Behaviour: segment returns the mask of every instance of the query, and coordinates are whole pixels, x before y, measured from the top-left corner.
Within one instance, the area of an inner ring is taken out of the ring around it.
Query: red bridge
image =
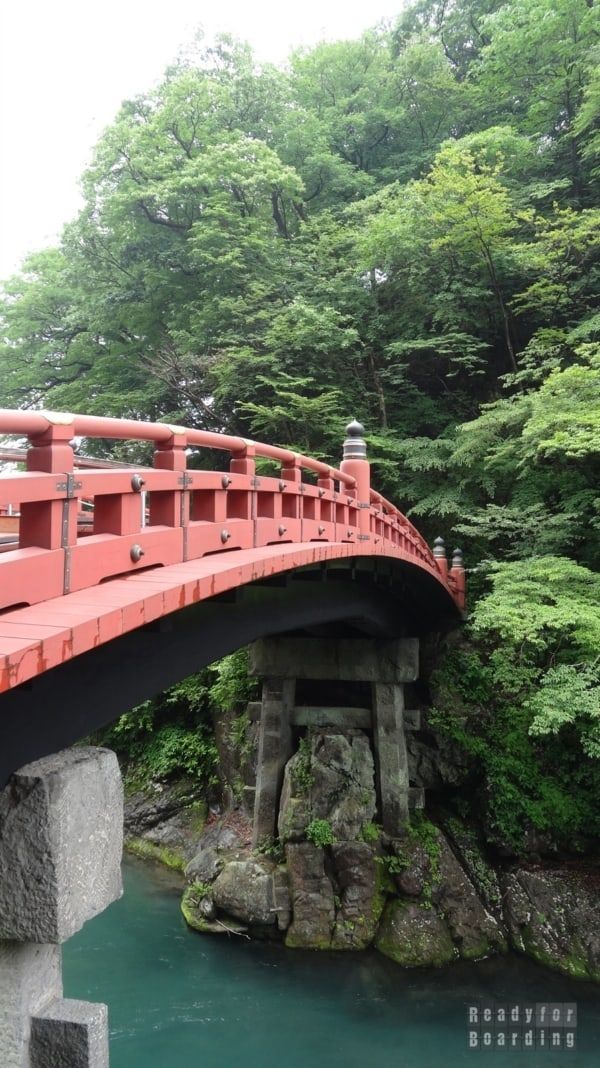
[[[27,438],[26,470],[0,474],[0,674],[0,787],[17,766],[71,742],[200,667],[255,638],[269,634],[336,627],[340,631],[403,635],[441,629],[459,620],[464,603],[464,571],[461,554],[456,551],[449,569],[441,538],[432,549],[398,509],[372,488],[362,426],[350,423],[340,469],[288,450],[235,437],[157,423],[55,413],[0,410],[0,437]],[[136,440],[154,445],[153,467],[92,466],[73,450],[74,439]],[[229,454],[227,469],[208,471],[189,467],[199,448]],[[280,466],[277,474],[262,474],[266,460]]]

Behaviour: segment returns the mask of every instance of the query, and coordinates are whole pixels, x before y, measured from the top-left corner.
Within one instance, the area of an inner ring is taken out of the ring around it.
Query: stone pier
[[[394,839],[405,834],[409,819],[409,801],[419,806],[421,799],[414,797],[409,785],[404,716],[404,684],[418,678],[418,639],[383,640],[364,638],[284,638],[261,639],[251,649],[251,672],[264,679],[260,718],[257,773],[253,830],[254,844],[276,833],[276,817],[284,767],[293,750],[293,727],[335,725],[341,727],[372,730],[379,812],[384,831]],[[370,708],[322,708],[295,705],[296,680],[328,681],[370,684]]]
[[[107,1006],[62,998],[61,945],[121,895],[123,796],[121,778],[115,754],[101,748],[77,747],[36,761],[19,769],[0,793],[0,1063],[3,1068],[108,1068]]]

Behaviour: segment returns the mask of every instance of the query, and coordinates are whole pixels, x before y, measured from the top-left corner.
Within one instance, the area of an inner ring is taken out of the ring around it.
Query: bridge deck
[[[313,564],[360,555],[354,546],[342,543],[318,544],[313,542],[239,550],[136,573],[41,603],[15,609],[0,615],[0,692],[11,689],[60,664],[126,633],[190,605],[260,579]],[[401,550],[382,545],[370,547],[368,555],[392,558],[412,563],[410,556]],[[443,585],[436,567],[421,565],[439,584]]]

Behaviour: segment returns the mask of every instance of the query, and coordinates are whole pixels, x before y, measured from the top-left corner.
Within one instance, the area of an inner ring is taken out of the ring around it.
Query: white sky
[[[64,223],[74,216],[79,206],[78,179],[103,128],[111,122],[122,100],[141,92],[159,80],[165,68],[200,25],[209,38],[224,30],[251,42],[259,58],[280,63],[293,46],[314,44],[317,40],[354,37],[383,18],[397,16],[404,0],[295,0],[212,0],[211,4],[200,0],[99,0],[0,0],[0,279],[8,277],[27,253],[55,241]]]

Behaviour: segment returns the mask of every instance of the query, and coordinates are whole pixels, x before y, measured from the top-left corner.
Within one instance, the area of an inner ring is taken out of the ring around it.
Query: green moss
[[[183,872],[186,865],[186,859],[174,850],[154,844],[144,839],[133,837],[129,837],[125,839],[124,845],[128,852],[143,859],[156,861],[173,870]]]
[[[328,950],[332,948],[331,938],[321,938],[308,942],[296,936],[293,932],[291,927],[286,934],[285,941],[286,948],[292,948],[318,950]]]
[[[381,825],[371,822],[365,822],[361,828],[360,837],[364,843],[373,843],[379,841],[382,831]]]
[[[191,886],[187,888],[182,897],[180,905],[181,911],[188,926],[203,933],[210,933],[210,924],[197,912],[198,896],[195,887]]]
[[[456,951],[449,931],[443,922],[422,905],[417,906],[398,899],[388,903],[375,945],[378,950],[404,967],[433,966],[441,966],[456,958]],[[413,910],[418,909],[422,916],[422,923],[418,919],[408,918],[405,914],[409,907]],[[402,933],[398,936],[398,927]]]
[[[572,947],[571,952],[566,956],[554,955],[546,948],[538,943],[533,936],[530,928],[525,928],[522,937],[522,951],[542,965],[576,979],[600,981],[600,971],[590,970],[587,954],[582,946]]]

